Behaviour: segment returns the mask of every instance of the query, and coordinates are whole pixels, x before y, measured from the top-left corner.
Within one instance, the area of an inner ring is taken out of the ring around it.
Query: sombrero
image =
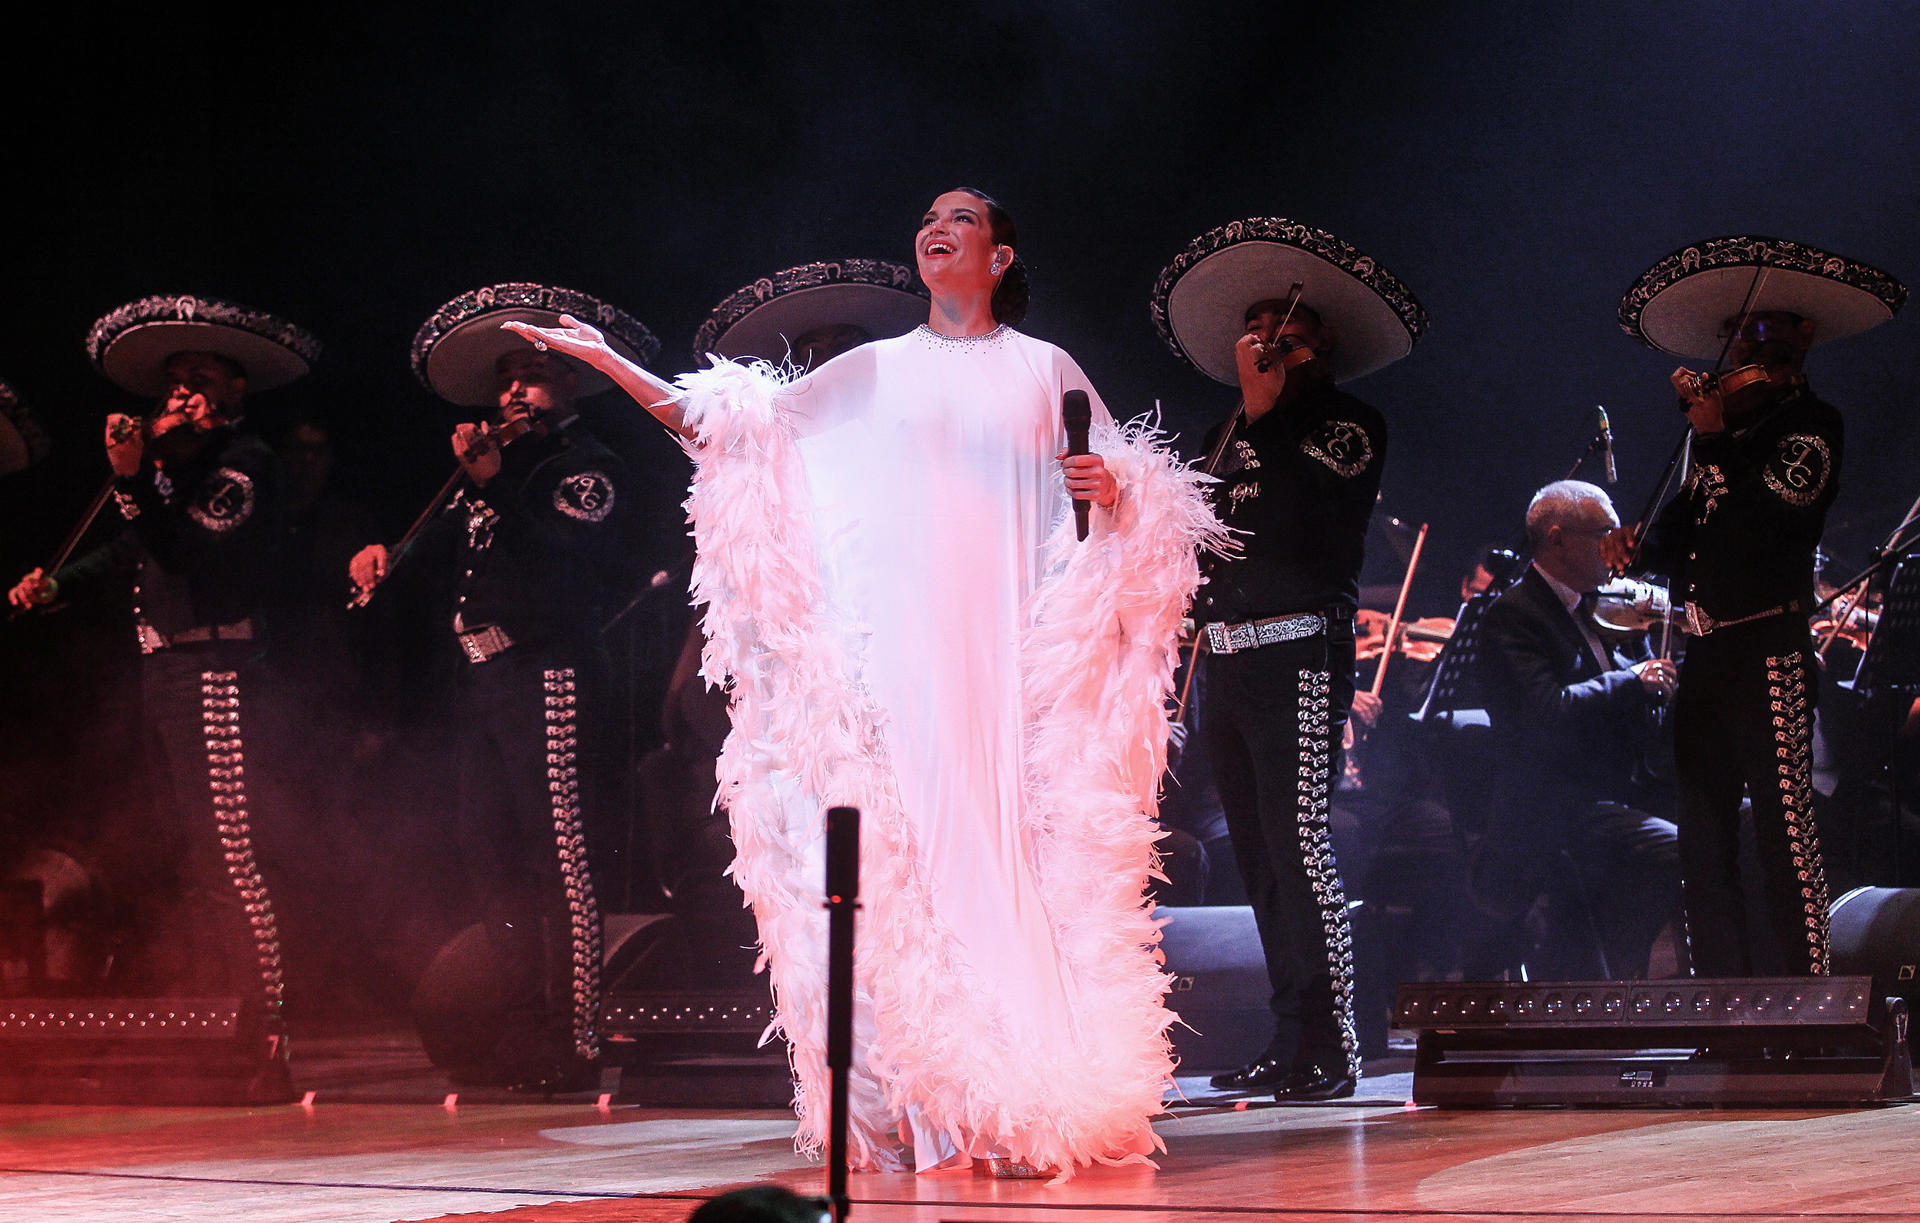
[[[1815,344],[1853,335],[1889,320],[1903,305],[1908,292],[1900,282],[1878,268],[1800,243],[1763,236],[1742,235],[1716,238],[1689,245],[1661,259],[1633,283],[1618,307],[1618,321],[1623,330],[1655,349],[1695,359],[1717,359],[1726,343],[1723,329],[1752,297],[1749,312],[1788,312],[1816,322]]]
[[[161,396],[169,389],[164,367],[168,358],[183,351],[210,352],[234,360],[245,370],[248,392],[255,393],[281,387],[305,375],[320,353],[320,343],[310,332],[274,315],[218,299],[185,295],[163,295],[143,298],[119,307],[96,321],[85,342],[90,360],[109,379],[128,392],[145,397]]]
[[[1285,298],[1294,282],[1304,285],[1300,303],[1314,310],[1338,335],[1331,365],[1335,381],[1344,382],[1371,373],[1408,354],[1429,323],[1426,311],[1403,283],[1376,260],[1331,234],[1284,218],[1258,217],[1233,222],[1200,235],[1160,274],[1153,291],[1150,310],[1156,329],[1173,352],[1216,381],[1237,384],[1234,346],[1244,332],[1245,310],[1258,301]]]
[[[570,289],[532,283],[504,283],[473,290],[437,308],[416,333],[411,346],[411,365],[420,382],[440,398],[465,407],[491,407],[496,402],[495,365],[504,353],[526,347],[529,342],[500,325],[514,320],[554,328],[562,314],[569,314],[601,330],[613,350],[645,367],[657,357],[660,345],[651,331],[630,315],[593,296]],[[612,388],[611,379],[581,363],[574,363],[579,372],[579,396],[586,397]]]
[[[50,448],[50,441],[31,412],[9,384],[0,380],[0,478],[23,470],[46,456]]]
[[[711,352],[730,358],[748,357],[777,362],[787,359],[793,339],[816,327],[841,324],[856,325],[878,339],[902,334],[928,319],[928,293],[915,285],[912,269],[882,260],[850,259],[809,263],[764,277],[734,292],[717,305],[697,331],[694,342],[696,360]]]

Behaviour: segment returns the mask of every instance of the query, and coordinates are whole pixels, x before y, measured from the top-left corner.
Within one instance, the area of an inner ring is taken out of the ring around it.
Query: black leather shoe
[[[1234,1092],[1256,1092],[1273,1089],[1287,1077],[1290,1063],[1265,1055],[1237,1069],[1212,1076],[1208,1082],[1214,1090]]]
[[[1309,1064],[1284,1076],[1277,1084],[1274,1095],[1276,1102],[1319,1101],[1347,1098],[1354,1095],[1357,1084],[1357,1077],[1343,1070],[1335,1071]]]

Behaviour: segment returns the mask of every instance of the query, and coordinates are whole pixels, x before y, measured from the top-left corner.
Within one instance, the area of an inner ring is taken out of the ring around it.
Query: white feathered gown
[[[733,873],[753,905],[796,1075],[801,1149],[818,1150],[826,1128],[824,809],[849,804],[863,811],[852,1154],[857,1167],[901,1167],[897,1135],[921,1170],[967,1156],[1008,1155],[1069,1174],[1080,1164],[1142,1161],[1159,1144],[1149,1125],[1172,1074],[1157,930],[1142,892],[1153,863],[1155,788],[1162,767],[1175,628],[1199,579],[1194,550],[1223,538],[1191,474],[1140,430],[1118,430],[1096,396],[1093,440],[1122,485],[1116,511],[1095,510],[1091,539],[1077,544],[1058,465],[1061,393],[1091,387],[1061,350],[1009,329],[960,341],[926,330],[864,346],[784,385],[765,368],[722,364],[680,380],[697,472],[688,506],[696,537],[695,601],[707,603],[706,676],[734,675],[733,729],[720,760],[718,801],[729,810],[736,847]]]

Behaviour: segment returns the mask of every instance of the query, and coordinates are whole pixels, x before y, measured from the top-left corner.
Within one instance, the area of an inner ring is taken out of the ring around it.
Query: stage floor
[[[1550,1109],[1446,1112],[1409,1107],[1405,1061],[1378,1064],[1355,1101],[1305,1106],[1178,1101],[1156,1127],[1168,1147],[1158,1170],[1096,1169],[1057,1189],[1040,1182],[998,1182],[965,1173],[854,1176],[856,1220],[1093,1223],[1366,1220],[1603,1220],[1878,1220],[1920,1217],[1920,1109],[1656,1111]],[[774,1180],[804,1192],[820,1192],[821,1172],[793,1154],[791,1117],[780,1112],[604,1108],[591,1094],[542,1104],[466,1092],[449,1105],[444,1085],[407,1036],[362,1035],[296,1045],[296,1080],[316,1093],[312,1105],[257,1109],[0,1106],[0,1221],[221,1220],[231,1223],[374,1223],[455,1217],[514,1223],[646,1223],[684,1219],[701,1200],[742,1184]],[[1204,1083],[1182,1081],[1197,1098]]]

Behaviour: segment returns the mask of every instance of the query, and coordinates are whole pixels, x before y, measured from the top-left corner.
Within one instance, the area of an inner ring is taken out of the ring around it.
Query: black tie
[[[1603,673],[1614,669],[1611,652],[1598,633],[1594,616],[1598,601],[1597,593],[1582,594],[1573,612],[1578,627],[1584,640],[1588,643],[1590,652],[1599,663]]]

